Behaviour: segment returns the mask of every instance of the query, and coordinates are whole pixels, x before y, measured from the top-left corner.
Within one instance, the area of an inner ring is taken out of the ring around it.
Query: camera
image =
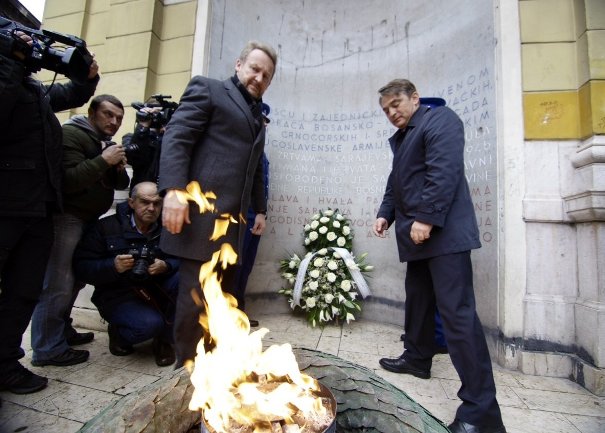
[[[135,261],[134,265],[131,271],[132,278],[139,281],[147,279],[149,276],[148,269],[150,265],[154,263],[156,256],[155,248],[147,245],[144,245],[138,249],[131,249],[128,254],[132,255]]]
[[[11,54],[16,51],[23,55],[23,62],[28,73],[36,72],[42,69],[47,69],[66,76],[76,83],[82,84],[87,82],[90,66],[93,62],[93,57],[86,47],[86,42],[76,36],[45,30],[37,30],[29,28],[10,20],[0,17],[0,37],[6,40],[10,46]],[[23,41],[17,34],[18,30],[32,38],[33,42],[31,46]],[[62,49],[52,47],[58,43],[69,47]]]
[[[136,117],[137,121],[151,121],[150,128],[160,129],[165,126],[170,120],[174,111],[178,108],[179,104],[173,101],[168,101],[171,97],[170,95],[154,94],[145,103],[137,102],[131,103],[131,106],[137,110]],[[141,110],[146,107],[153,108],[160,107],[162,111],[151,113]]]

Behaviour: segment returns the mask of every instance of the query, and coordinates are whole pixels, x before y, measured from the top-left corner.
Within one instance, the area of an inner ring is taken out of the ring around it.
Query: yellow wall
[[[566,139],[584,139],[597,134],[605,134],[605,0],[519,0],[520,15],[524,113],[525,125],[525,138],[531,140]]]
[[[197,0],[192,0],[166,5],[160,0],[46,0],[42,28],[75,35],[87,41],[89,50],[94,53],[100,68],[101,79],[96,94],[107,93],[117,96],[125,106],[125,118],[119,136],[131,131],[135,117],[134,109],[128,108],[133,101],[143,101],[151,95],[157,93],[171,95],[177,102],[191,76]],[[75,113],[85,113],[86,107],[60,114],[60,120],[64,120]],[[39,75],[45,82],[52,80],[52,73],[43,70]]]

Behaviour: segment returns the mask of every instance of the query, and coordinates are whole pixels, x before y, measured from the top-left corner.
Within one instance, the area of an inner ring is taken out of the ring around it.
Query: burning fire
[[[223,269],[237,262],[237,256],[230,244],[224,243],[219,251],[214,253],[211,260],[201,267],[199,276],[204,295],[205,315],[199,318],[201,324],[215,346],[207,352],[202,339],[197,346],[197,355],[191,377],[191,381],[195,389],[189,405],[189,410],[202,410],[207,423],[218,433],[226,433],[244,427],[255,433],[274,432],[272,425],[277,421],[284,425],[283,431],[309,431],[300,422],[308,417],[326,416],[327,411],[320,398],[315,393],[321,388],[316,380],[300,371],[290,344],[273,345],[263,352],[262,339],[269,330],[265,328],[250,333],[250,323],[245,313],[238,309],[236,299],[229,294],[223,293],[217,271],[219,264]],[[179,198],[196,202],[201,212],[215,211],[214,204],[209,201],[217,197],[211,192],[203,193],[197,182],[191,182]],[[218,239],[226,234],[230,223],[238,223],[231,215],[222,214],[216,222],[212,240]],[[300,428],[288,430],[287,426],[297,424]]]

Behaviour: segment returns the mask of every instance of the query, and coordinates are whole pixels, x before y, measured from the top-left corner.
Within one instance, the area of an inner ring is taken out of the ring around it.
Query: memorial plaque
[[[351,220],[355,233],[354,253],[369,252],[368,261],[377,266],[369,282],[374,295],[364,303],[364,318],[402,324],[404,265],[399,263],[393,228],[386,240],[374,237],[371,228],[383,196],[393,157],[387,140],[395,131],[379,107],[377,89],[394,78],[408,78],[415,83],[421,96],[442,97],[464,122],[466,138],[465,169],[475,206],[483,247],[473,253],[478,309],[483,322],[487,327],[496,327],[497,276],[497,186],[493,6],[490,1],[466,0],[409,2],[394,0],[365,1],[359,0],[306,1],[250,0],[243,2],[212,0],[211,11],[208,76],[224,79],[234,73],[233,64],[247,40],[255,39],[271,43],[280,53],[276,75],[263,100],[272,107],[265,151],[270,161],[270,186],[267,230],[261,241],[255,268],[247,287],[253,299],[267,299],[281,287],[278,261],[293,252],[302,252],[302,227],[318,209],[338,208]],[[266,307],[276,311],[288,309],[284,298],[270,300]]]

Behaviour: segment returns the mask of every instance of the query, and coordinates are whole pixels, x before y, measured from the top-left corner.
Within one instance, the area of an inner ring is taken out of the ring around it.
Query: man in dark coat
[[[163,225],[167,230],[162,233],[161,248],[168,253],[181,257],[180,277],[175,324],[175,341],[177,356],[177,366],[195,358],[197,345],[203,335],[198,320],[201,309],[193,301],[191,291],[195,286],[199,297],[203,298],[199,282],[199,267],[211,258],[224,242],[230,244],[237,254],[241,251],[246,224],[231,224],[226,234],[216,241],[210,240],[217,216],[226,213],[241,221],[246,221],[243,215],[251,204],[255,212],[259,215],[252,234],[262,234],[265,226],[265,212],[263,169],[261,158],[264,149],[265,131],[262,115],[262,96],[270,84],[276,67],[277,55],[273,48],[260,42],[250,41],[236,60],[234,76],[223,81],[197,76],[190,81],[164,134],[160,163],[159,186],[164,195]],[[197,181],[204,192],[211,191],[216,194],[216,212],[199,213],[196,204],[191,206],[179,199],[179,191],[183,191],[191,181]],[[235,274],[233,265],[221,273],[223,290],[233,292]]]
[[[101,316],[108,322],[109,346],[110,352],[117,356],[130,355],[134,350],[133,345],[153,338],[153,349],[157,366],[171,365],[175,360],[172,346],[172,327],[178,282],[178,259],[165,254],[158,248],[161,230],[159,219],[162,203],[155,183],[143,182],[132,187],[129,201],[118,204],[115,214],[102,218],[83,236],[74,254],[74,272],[79,280],[96,286],[91,300],[98,309]]]
[[[15,44],[22,43],[13,38],[14,23],[0,18],[0,123],[2,130],[0,149],[0,389],[20,394],[38,391],[47,385],[47,379],[30,372],[18,362],[25,355],[21,347],[22,336],[27,327],[41,292],[46,266],[54,239],[52,214],[61,208],[62,130],[54,113],[83,105],[94,93],[99,79],[96,61],[90,65],[88,79],[80,83],[55,84],[48,87],[30,76],[26,70],[23,52],[14,50]],[[32,45],[32,39],[24,34],[17,32],[25,45]]]
[[[373,227],[376,236],[385,237],[385,232],[394,221],[400,261],[407,262],[404,353],[396,359],[382,358],[379,364],[388,371],[413,375],[425,379],[429,378],[432,359],[437,350],[434,338],[436,306],[441,314],[450,356],[462,382],[458,395],[463,401],[449,430],[455,433],[505,433],[498,404],[489,354],[482,327],[476,312],[470,250],[480,247],[479,234],[473,206],[464,172],[464,132],[462,122],[454,112],[446,107],[432,108],[420,105],[419,96],[414,85],[408,80],[396,79],[379,90],[380,104],[388,119],[398,130],[389,140],[394,155],[392,167],[383,200]]]

